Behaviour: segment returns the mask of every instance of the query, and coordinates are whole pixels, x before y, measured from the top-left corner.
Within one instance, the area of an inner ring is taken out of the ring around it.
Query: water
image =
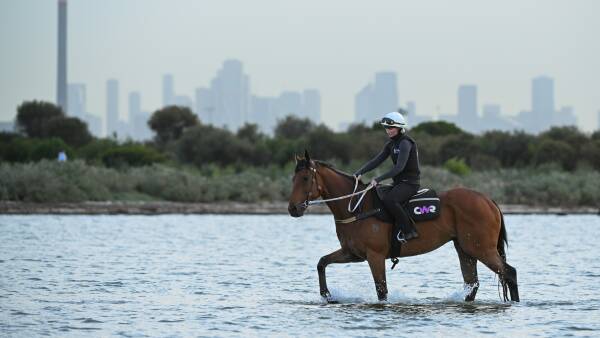
[[[378,302],[367,263],[332,265],[327,269],[329,287],[338,304],[324,304],[319,297],[316,264],[320,256],[339,248],[331,216],[306,216],[297,220],[287,216],[169,216],[0,216],[0,336],[227,336],[404,336],[408,335],[451,336],[494,334],[504,336],[596,336],[600,334],[600,265],[599,259],[600,216],[507,216],[509,262],[517,268],[522,302],[518,304],[502,303],[498,295],[497,280],[488,269],[479,264],[480,288],[476,303],[462,303],[462,280],[457,256],[451,243],[427,255],[402,259],[394,271],[388,270],[389,302]]]

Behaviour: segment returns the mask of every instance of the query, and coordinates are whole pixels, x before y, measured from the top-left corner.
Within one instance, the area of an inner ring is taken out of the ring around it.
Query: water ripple
[[[0,331],[3,336],[117,336],[130,337],[163,336],[434,336],[476,336],[481,335],[540,336],[596,335],[600,329],[600,286],[596,281],[600,267],[596,260],[598,251],[595,239],[600,238],[600,217],[582,216],[506,216],[509,239],[508,261],[518,269],[522,303],[504,303],[499,299],[497,277],[479,263],[480,288],[475,302],[466,303],[458,259],[451,243],[427,255],[402,259],[395,271],[387,265],[388,302],[378,301],[367,263],[331,265],[327,268],[327,280],[334,302],[327,302],[319,296],[319,284],[315,267],[320,257],[338,248],[339,244],[330,216],[308,216],[298,219],[282,216],[229,216],[207,215],[123,216],[0,216],[0,265]]]

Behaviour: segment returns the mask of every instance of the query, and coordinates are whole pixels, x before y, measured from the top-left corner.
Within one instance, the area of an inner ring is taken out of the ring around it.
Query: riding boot
[[[415,238],[419,237],[417,232],[413,225],[412,221],[410,219],[406,214],[403,207],[399,203],[395,203],[396,208],[395,213],[397,225],[400,228],[401,234],[398,239],[402,238],[406,241]]]

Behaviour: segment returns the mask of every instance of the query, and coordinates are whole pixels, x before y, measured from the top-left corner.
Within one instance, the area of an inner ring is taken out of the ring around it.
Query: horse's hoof
[[[326,292],[322,292],[321,295],[324,301],[325,301],[329,304],[333,304],[337,303],[337,300],[336,302],[328,291]]]

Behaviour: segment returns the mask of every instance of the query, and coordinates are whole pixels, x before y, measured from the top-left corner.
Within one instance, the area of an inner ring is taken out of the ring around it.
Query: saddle
[[[413,223],[435,219],[439,216],[441,208],[441,202],[434,189],[422,189],[412,196],[402,205],[406,215],[410,218]],[[383,201],[386,195],[393,187],[393,185],[378,185],[376,188],[375,206],[383,211],[376,215],[377,218],[386,222],[394,222],[395,216],[390,211],[385,208]]]

